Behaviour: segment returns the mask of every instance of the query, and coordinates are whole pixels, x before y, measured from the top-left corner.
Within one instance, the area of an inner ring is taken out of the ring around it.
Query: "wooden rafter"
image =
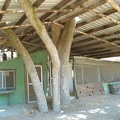
[[[82,51],[80,52],[86,51],[90,51],[94,49],[97,49],[103,47],[107,47],[105,48],[109,47],[113,47],[113,46],[109,45],[111,44],[104,43],[101,41],[102,42],[99,41],[98,43],[97,39],[95,43],[91,43],[84,45],[82,45],[73,49],[72,47],[72,50],[77,52],[78,51]],[[117,41],[114,41],[115,44],[120,44],[119,38],[117,39],[115,40]],[[114,42],[112,41],[114,39],[112,39],[110,40],[108,41],[110,42]],[[115,47],[114,45],[114,47],[114,49]],[[119,48],[119,47],[118,46],[118,48]]]
[[[105,3],[105,2],[106,1],[102,0],[98,2],[97,3],[90,6],[86,8],[85,8],[78,12],[74,14],[69,17],[68,17],[63,20],[62,21],[62,22],[66,22],[67,20],[75,18],[75,17],[80,15],[88,11],[88,9],[93,9]]]
[[[101,53],[94,55],[89,55],[93,57],[97,57],[100,56],[98,57],[103,56],[101,57],[105,56],[109,56],[109,54],[115,54],[120,56],[120,52],[117,50],[118,51],[114,51]]]
[[[112,51],[114,47],[106,47],[108,48],[101,47],[103,48],[98,48],[84,51],[78,51],[74,53],[78,53],[77,52],[81,55],[94,55],[98,53],[109,51]],[[118,50],[118,49],[117,48],[117,50]],[[74,51],[73,50],[73,52],[74,52]]]
[[[87,21],[85,21],[78,23],[76,27],[77,27],[77,28],[90,23],[96,20],[101,19],[101,16],[96,15],[96,16],[86,20]],[[111,9],[103,13],[105,15],[109,15],[115,13],[117,11],[115,9]]]
[[[25,14],[18,20],[19,21],[15,24],[17,25],[21,25],[27,18]],[[46,0],[36,0],[36,2],[32,5],[37,8]]]
[[[117,20],[111,17],[105,15],[95,10],[90,9],[90,11],[100,16],[106,20],[110,21],[117,24],[120,24],[120,21]]]
[[[7,9],[9,6],[12,0],[6,0],[1,10],[7,10]],[[2,14],[0,14],[0,21],[1,21],[4,15]]]
[[[73,13],[75,10],[76,9],[77,9],[81,3],[82,4],[83,4],[89,0],[77,0],[76,2],[66,7],[65,9],[72,9]],[[51,17],[50,19],[53,21],[58,19],[66,15],[65,13],[59,13],[61,14],[57,14]]]
[[[53,13],[61,12],[64,13],[68,13],[72,11],[72,9],[64,9],[60,10],[54,9],[55,10],[42,9],[37,9],[36,12],[39,13],[46,13],[46,12],[50,13],[48,12]],[[5,10],[7,11],[3,10],[5,11],[1,10],[0,13],[1,14],[12,14],[21,13],[25,13],[24,10]]]
[[[87,39],[77,41],[79,42],[75,42],[73,41],[72,49],[73,48],[75,48],[85,44],[85,43],[89,43],[88,44],[92,41],[95,41],[95,39],[91,38],[87,38]],[[114,35],[118,35],[120,32],[120,31],[115,31],[117,32],[112,32],[105,34],[97,35],[97,37],[104,39],[105,39]]]
[[[70,0],[62,0],[62,1],[52,8],[51,10],[58,9],[62,8],[64,5],[72,1]],[[40,20],[43,21],[53,14],[54,13],[48,13],[44,14],[44,15],[40,17]]]
[[[81,31],[80,30],[76,30],[74,31],[82,34],[86,36],[88,36],[100,41],[104,42],[113,46],[115,46],[119,48],[120,48],[120,46],[114,43],[110,42],[106,40],[95,36]]]
[[[94,28],[95,29],[90,29],[84,32],[91,34],[99,31],[102,30],[108,29],[108,28],[116,26],[116,24],[115,23],[112,23],[98,27]],[[78,37],[82,37],[82,34],[80,34],[74,37],[74,38]],[[76,42],[78,41],[73,41]]]
[[[58,9],[62,8],[62,7],[72,1],[70,0],[62,0],[62,1],[52,8],[51,10]],[[45,14],[39,18],[41,21],[45,21],[45,19],[46,19],[54,13],[47,13]],[[28,27],[29,28],[25,29],[25,34],[26,32],[29,33],[34,33],[36,31],[32,28]],[[25,37],[21,39],[27,39]],[[65,7],[65,9],[66,9],[66,8]]]
[[[106,0],[109,4],[119,12],[120,12],[120,6],[114,1],[116,0]]]
[[[120,53],[118,52],[114,52],[116,53],[112,53],[108,54],[110,53],[101,55],[95,56],[87,56],[89,57],[93,57],[98,59],[103,58],[111,57],[112,56],[113,57],[120,56]]]
[[[105,3],[105,1],[100,1],[100,2],[98,2],[96,5],[92,5],[89,8],[94,8],[99,6]],[[39,18],[43,21],[43,18],[44,18],[44,21],[47,17],[50,17],[48,15],[51,15],[52,13],[50,13],[48,14],[47,12],[46,14]],[[27,31],[28,33],[33,33],[34,32],[34,29],[33,28],[30,29],[30,28],[26,29],[25,31]],[[58,8],[59,6],[62,6],[62,3],[63,1],[59,3],[59,4],[54,7],[52,9],[55,9]],[[74,4],[75,6],[78,7],[79,4],[75,4],[81,1],[78,1]],[[86,11],[84,11],[84,9],[82,10],[82,13],[86,12]],[[84,0],[84,2],[82,1],[81,2],[83,2],[83,3],[86,2],[87,0],[86,1]],[[69,9],[67,7],[65,9]],[[71,7],[72,8],[73,6]],[[47,16],[45,17],[45,16]],[[65,1],[64,1],[65,2]],[[69,1],[70,2],[70,1]],[[44,17],[43,16],[44,16]]]

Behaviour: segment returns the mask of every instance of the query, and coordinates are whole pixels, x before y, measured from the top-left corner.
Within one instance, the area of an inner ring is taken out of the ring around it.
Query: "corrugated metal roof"
[[[79,17],[81,20],[76,24],[79,25],[77,24],[81,25],[76,29],[78,30],[86,32],[89,34],[96,36],[101,36],[101,38],[108,40],[113,39],[114,42],[115,38],[117,42],[115,43],[120,44],[119,40],[118,40],[120,36],[120,25],[116,24],[111,21],[101,17],[88,9],[90,6],[94,6],[92,9],[104,14],[106,11],[108,16],[115,19],[116,20],[120,21],[120,13],[116,11],[115,10],[111,5],[102,0],[80,0],[82,1],[76,0],[45,0],[38,8],[38,9],[45,10],[49,10],[61,3],[67,2],[64,4],[58,9],[65,9],[72,5],[73,7],[76,3],[77,2],[81,2],[73,11],[69,13],[65,13],[61,16],[58,15],[62,13],[53,13],[47,16],[43,21],[50,21],[50,18],[55,16],[57,14],[58,16],[59,17],[54,20],[56,21],[60,21],[58,22],[63,23],[70,18],[77,17]],[[81,55],[83,51],[88,50],[88,53],[84,55],[88,55],[89,57],[89,51],[93,49],[92,46],[92,45],[88,48],[87,48],[83,45],[86,45],[93,44],[101,41],[94,39],[89,36],[82,35],[77,33],[75,33],[74,37],[73,46],[72,53],[78,54]],[[17,13],[15,14],[4,14],[4,15],[1,22],[12,22],[8,25],[12,25],[14,26],[20,19],[24,14],[25,13]],[[15,0],[12,0],[12,1],[7,9],[8,10],[22,10],[22,9],[17,1],[16,3]],[[26,34],[29,32],[25,29],[29,27],[20,27],[14,31],[18,34]],[[35,38],[35,35],[25,38],[24,36],[24,40],[34,43],[35,41],[35,43],[39,41],[37,40],[40,38]],[[5,0],[0,0],[0,8],[1,10],[5,2]],[[82,43],[84,50],[81,52],[79,49],[80,42],[81,43]],[[38,17],[40,17],[47,13],[37,13]],[[26,24],[30,23],[28,19],[27,19],[21,24]],[[79,43],[75,49],[74,44],[74,43]],[[116,0],[116,1],[120,6],[120,0]],[[32,0],[32,5],[35,1],[36,3],[36,0]],[[2,37],[3,35],[0,31],[0,36]],[[109,49],[110,47],[112,52],[112,48],[110,44]],[[106,43],[102,42],[104,43],[102,44],[108,44]],[[78,13],[79,11],[79,14],[75,14]],[[99,47],[95,49],[97,49],[100,47],[98,46]],[[120,51],[116,52],[119,53],[119,52]],[[36,50],[38,49],[37,47]]]

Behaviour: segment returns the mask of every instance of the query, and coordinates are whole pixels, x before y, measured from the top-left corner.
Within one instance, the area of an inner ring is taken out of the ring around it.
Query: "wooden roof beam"
[[[118,55],[120,56],[120,51],[110,51],[112,52],[107,52],[101,53],[94,55],[90,55],[90,57],[94,57],[97,58],[95,57],[99,58],[97,57],[101,58],[109,56],[107,57],[111,56],[110,57]],[[89,55],[88,54],[88,56],[89,56]]]
[[[18,21],[16,24],[17,25],[21,25],[27,18],[25,13]],[[36,2],[32,5],[37,8],[46,0],[36,0]]]
[[[103,41],[97,41],[97,40],[93,43],[88,44],[84,45],[81,45],[77,47],[73,48],[72,49],[72,50],[77,51],[81,51],[90,50],[94,48],[95,50],[95,48],[104,47],[108,47],[110,45],[106,43],[101,42]],[[120,43],[119,39],[120,41],[119,37],[118,39],[112,39],[108,40],[111,44],[112,42],[110,41],[114,41],[116,42],[113,43],[118,44]],[[115,41],[115,40],[116,40],[117,41]]]
[[[110,21],[114,23],[119,25],[120,23],[120,21],[117,20],[111,17],[107,16],[106,15],[95,10],[89,9],[90,11],[100,16],[105,19],[105,20]]]
[[[115,9],[119,12],[120,12],[120,6],[114,1],[116,0],[106,0],[107,2],[108,3]]]
[[[90,29],[86,31],[85,32],[89,34],[90,34],[101,31],[102,30],[104,30],[114,26],[116,26],[116,24],[115,23],[112,23],[98,27]],[[80,37],[83,36],[83,35],[79,33],[79,38]],[[75,35],[74,40],[77,36],[78,37],[78,33],[76,37]],[[79,41],[75,41],[73,42],[77,42]]]
[[[62,8],[62,7],[72,1],[70,0],[62,0],[62,1],[52,8],[51,10],[55,9],[59,9],[58,10]],[[45,21],[48,17],[52,15],[54,13],[47,13],[42,16],[40,18],[41,21]],[[67,9],[66,7],[65,9]]]
[[[12,0],[6,0],[1,10],[7,10],[7,9],[9,6]],[[0,21],[1,21],[4,15],[5,14],[0,14]]]
[[[36,12],[39,13],[47,13],[45,12],[52,13],[58,13],[59,12],[64,13],[68,13],[72,11],[72,9],[64,9],[60,10],[54,9],[55,10],[42,9],[36,9]],[[2,10],[1,9],[0,14],[12,14],[21,13],[25,13],[24,10]]]
[[[98,2],[97,3],[90,6],[86,8],[85,8],[78,12],[74,14],[69,17],[68,17],[63,20],[62,19],[62,23],[66,22],[67,20],[72,19],[88,11],[88,9],[93,9],[105,3],[105,2],[106,1],[102,0]]]
[[[84,25],[89,24],[89,23],[102,18],[101,17],[101,16],[96,15],[96,16],[86,20],[86,21],[81,22],[76,25],[76,28],[80,27]],[[115,12],[117,11],[115,9],[111,9],[103,13],[105,15],[109,15],[114,13]]]
[[[107,47],[100,47],[89,50],[79,51],[81,50],[77,51],[76,52],[83,55],[87,54],[88,55],[92,55],[100,52],[111,51],[116,48],[114,47],[109,47],[111,46]],[[75,51],[71,51],[74,53],[75,53]],[[118,49],[117,48],[117,50],[118,50]]]
[[[119,52],[115,53],[117,52],[114,53],[106,54],[95,56],[87,56],[89,57],[98,58],[96,59],[104,58],[113,57],[120,56],[120,53]]]
[[[89,0],[77,0],[76,2],[72,4],[65,8],[66,9],[72,9],[73,12],[76,8],[77,8],[82,4],[83,4]],[[50,20],[52,20],[53,21],[58,19],[64,16],[65,15],[67,14],[63,13],[59,13],[61,14],[57,14],[50,18]]]
[[[73,40],[72,48],[78,47],[81,46],[88,44],[92,43],[90,42],[94,42],[97,41],[93,38],[88,38],[84,39],[74,43],[74,42]],[[118,32],[108,33],[110,34],[104,34],[98,35],[95,37],[103,38],[101,39],[106,39],[107,37],[111,37],[111,36],[120,34],[120,31],[116,31]],[[111,41],[114,41],[114,39],[113,37]],[[116,38],[115,37],[115,39],[116,39]],[[109,38],[109,40],[110,40],[110,39]]]
[[[70,0],[62,0],[62,1],[52,8],[51,10],[58,9],[58,10],[64,6],[65,5],[69,3],[70,2],[72,1]],[[46,19],[54,13],[46,13],[38,19],[42,20],[40,21],[45,21],[45,19]],[[32,28],[29,27],[23,31],[25,31],[25,34],[27,32],[28,33],[32,33],[36,31]],[[23,39],[26,37],[22,38]],[[38,0],[38,1],[39,1],[40,0]]]

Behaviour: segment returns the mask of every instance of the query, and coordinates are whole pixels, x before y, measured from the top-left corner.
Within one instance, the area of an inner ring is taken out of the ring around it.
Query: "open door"
[[[28,74],[28,71],[27,74],[27,93],[28,103],[36,102],[37,101],[33,87],[31,80]],[[40,65],[35,65],[35,67],[37,71],[39,78],[40,81],[43,86],[43,79],[42,66]]]

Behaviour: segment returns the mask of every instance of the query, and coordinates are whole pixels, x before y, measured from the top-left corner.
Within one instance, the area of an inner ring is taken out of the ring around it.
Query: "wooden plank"
[[[95,83],[81,84],[76,84],[76,87],[77,95],[79,99],[82,98],[86,97],[95,96],[102,95],[104,92],[104,90],[101,82],[97,82]]]

